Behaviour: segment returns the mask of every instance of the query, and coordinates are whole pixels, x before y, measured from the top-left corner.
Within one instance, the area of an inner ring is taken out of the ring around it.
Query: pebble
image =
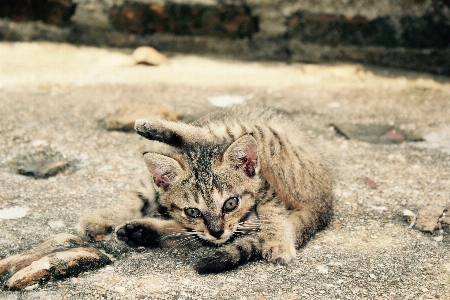
[[[75,236],[70,234],[59,234],[51,237],[41,244],[36,246],[29,250],[19,254],[11,256],[0,261],[0,278],[5,281],[5,289],[24,289],[39,282],[71,276],[75,276],[81,272],[100,267],[111,262],[109,258],[101,252],[85,243]]]
[[[134,61],[134,63],[139,64],[146,64],[154,66],[158,66],[162,64],[166,63],[169,61],[167,57],[163,54],[156,50],[155,48],[147,46],[143,46],[136,49],[135,49],[132,55],[132,57]]]
[[[439,219],[443,214],[446,209],[446,207],[440,206],[425,206],[419,210],[414,227],[422,231],[426,232],[433,233],[434,231],[438,226],[438,221]]]
[[[319,274],[328,274],[328,267],[324,265],[319,265],[315,267],[317,268],[316,269]]]
[[[235,95],[218,95],[220,96],[216,96],[210,97],[208,98],[209,102],[215,106],[220,107],[225,107],[234,104],[238,104],[243,103],[246,99],[246,98],[241,96]]]
[[[26,216],[30,208],[26,207],[12,206],[14,207],[8,207],[0,210],[0,220],[2,219],[6,220],[7,219],[17,219],[22,218]]]

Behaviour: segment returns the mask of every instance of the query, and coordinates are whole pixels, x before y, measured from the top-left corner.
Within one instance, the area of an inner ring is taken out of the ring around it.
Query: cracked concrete
[[[243,62],[192,56],[169,55],[172,63],[156,67],[122,65],[132,52],[45,43],[0,43],[0,197],[0,209],[29,208],[23,218],[1,219],[0,259],[33,248],[55,233],[73,233],[78,216],[91,210],[110,206],[130,187],[143,166],[139,152],[157,146],[132,133],[108,131],[98,122],[127,104],[149,103],[162,104],[184,115],[201,113],[213,107],[208,99],[225,95],[238,96],[249,102],[261,102],[286,111],[314,137],[334,163],[336,175],[336,195],[335,216],[330,226],[297,251],[297,258],[287,266],[256,262],[224,274],[200,276],[192,269],[192,262],[209,249],[134,250],[119,246],[112,240],[95,243],[102,251],[116,255],[112,265],[80,274],[76,277],[34,286],[19,292],[1,292],[0,299],[274,299],[450,299],[449,237],[447,228],[440,243],[433,236],[410,228],[401,213],[406,209],[416,212],[425,205],[447,206],[450,202],[450,165],[448,131],[450,123],[450,84],[448,78],[394,70],[351,65],[306,66],[302,64]],[[37,179],[16,174],[10,168],[11,159],[36,144],[47,144],[73,164],[72,172],[45,179]],[[391,145],[371,144],[338,136],[328,124],[337,123],[386,124],[434,138],[420,142],[405,142]],[[365,182],[366,176],[376,183],[376,189],[368,187]]]

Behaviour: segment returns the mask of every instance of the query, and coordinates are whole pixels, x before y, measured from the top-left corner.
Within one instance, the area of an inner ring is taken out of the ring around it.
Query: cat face
[[[241,224],[250,217],[261,182],[259,175],[258,157],[256,140],[250,135],[245,135],[229,145],[198,145],[183,153],[170,157],[153,153],[144,153],[144,160],[153,176],[155,184],[160,194],[160,204],[166,207],[174,220],[196,233],[199,238],[214,244],[221,244],[227,242],[237,233],[244,233]]]

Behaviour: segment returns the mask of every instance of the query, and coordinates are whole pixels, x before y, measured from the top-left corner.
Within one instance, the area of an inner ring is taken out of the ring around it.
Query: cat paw
[[[156,247],[160,245],[160,236],[158,232],[152,228],[145,226],[141,224],[134,224],[130,223],[122,226],[116,231],[116,236],[118,240],[122,242],[131,247],[138,247],[142,246],[147,247]]]
[[[111,224],[107,222],[102,221],[101,219],[89,217],[82,218],[77,225],[77,229],[78,233],[81,237],[96,241],[102,241],[107,239],[107,236],[114,232],[115,228],[114,224]]]
[[[286,264],[296,257],[296,253],[295,246],[287,243],[283,243],[267,243],[263,245],[262,254],[265,259],[270,262],[278,264]]]

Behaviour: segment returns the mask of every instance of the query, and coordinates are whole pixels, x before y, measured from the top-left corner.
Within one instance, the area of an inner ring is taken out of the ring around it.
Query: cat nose
[[[209,231],[212,236],[218,239],[221,237],[224,232],[223,227],[217,226],[214,227],[209,230]]]

